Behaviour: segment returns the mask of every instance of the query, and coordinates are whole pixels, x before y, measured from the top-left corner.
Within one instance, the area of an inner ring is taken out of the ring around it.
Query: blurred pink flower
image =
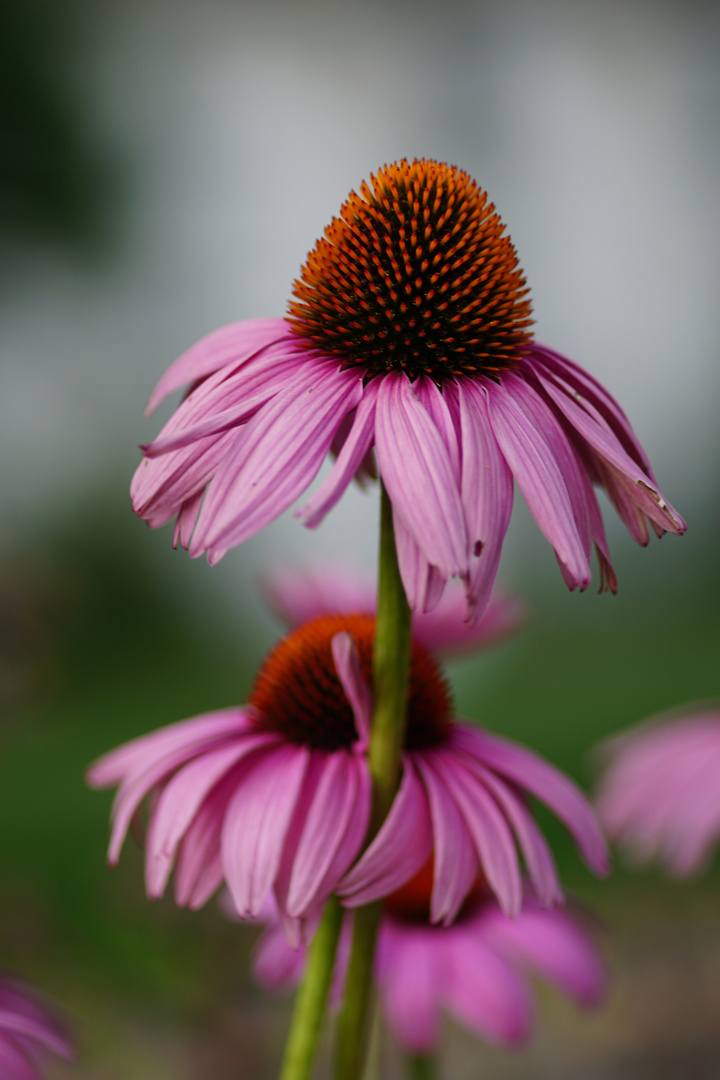
[[[602,748],[610,759],[601,780],[597,802],[598,810],[609,836],[619,841],[638,862],[647,862],[656,857],[675,876],[684,876],[698,871],[707,860],[720,837],[720,710],[703,707],[671,718],[660,718],[621,735]]]
[[[561,894],[551,854],[526,805],[525,791],[545,802],[569,828],[587,862],[600,874],[606,869],[606,849],[592,809],[572,781],[521,746],[453,720],[449,691],[434,659],[418,641],[413,642],[402,782],[386,822],[357,864],[369,821],[370,779],[365,753],[372,703],[369,687],[375,618],[362,615],[323,615],[293,631],[279,643],[261,668],[247,706],[188,720],[135,740],[100,759],[88,772],[89,783],[100,788],[120,784],[114,807],[109,859],[115,863],[131,821],[144,797],[150,796],[150,821],[146,844],[146,885],[149,896],[161,896],[176,859],[175,892],[178,903],[198,908],[225,879],[239,914],[256,916],[272,890],[290,935],[300,933],[299,920],[312,919],[330,892],[337,892],[350,907],[389,894],[414,875],[433,851],[437,873],[432,898],[432,920],[450,922],[456,917],[481,867],[503,910],[514,915],[520,910],[521,886],[517,841],[541,903],[552,904]]]
[[[375,614],[377,586],[373,577],[325,564],[321,567],[308,567],[304,569],[274,569],[264,574],[262,592],[269,605],[288,627],[295,627],[322,614],[360,613]],[[483,615],[474,624],[466,621],[466,601],[459,583],[453,583],[445,591],[433,611],[413,613],[412,637],[433,654],[442,656],[481,651],[498,644],[521,629],[526,619],[526,607],[519,598],[494,592]]]
[[[475,890],[451,926],[438,926],[428,923],[429,876],[425,870],[399,892],[386,900],[376,956],[376,976],[385,1018],[401,1046],[410,1053],[429,1054],[438,1050],[441,1037],[440,1013],[446,1012],[485,1040],[503,1045],[519,1044],[532,1034],[533,998],[527,974],[539,976],[581,1006],[599,1005],[606,988],[606,971],[595,944],[580,922],[565,910],[544,911],[532,896],[525,896],[521,913],[514,919],[507,918],[482,888]],[[305,961],[305,949],[292,949],[276,921],[265,932],[256,949],[253,970],[261,984],[274,991],[298,984]],[[339,1000],[347,958],[351,918],[345,920],[336,969],[334,998]]]
[[[303,266],[287,319],[262,319],[229,325],[203,339],[171,365],[150,397],[149,412],[169,393],[190,383],[190,391],[154,442],[146,447],[131,490],[135,511],[155,528],[176,517],[175,540],[213,563],[280,515],[309,487],[329,452],[337,457],[330,474],[298,514],[310,528],[318,525],[353,480],[375,474],[375,459],[392,504],[401,575],[413,610],[431,610],[452,575],[464,579],[470,614],[481,613],[489,599],[511,513],[515,479],[540,529],[553,546],[567,586],[584,589],[589,582],[592,545],[599,555],[601,588],[617,589],[593,484],[602,486],[635,540],[646,545],[650,531],[682,533],[686,525],[661,495],[650,464],[621,408],[600,383],[571,361],[530,339],[530,303],[516,253],[492,204],[467,174],[453,167],[425,160],[387,165],[349,197]]]
[[[4,1080],[39,1080],[38,1062],[50,1053],[72,1060],[74,1053],[63,1027],[49,1004],[26,986],[6,978],[0,978],[0,1077]]]

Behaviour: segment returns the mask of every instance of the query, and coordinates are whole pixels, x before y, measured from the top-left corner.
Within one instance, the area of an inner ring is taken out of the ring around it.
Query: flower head
[[[0,1075],[5,1080],[39,1080],[40,1074],[37,1070],[38,1061],[48,1054],[54,1054],[71,1060],[74,1053],[63,1028],[50,1006],[29,988],[3,977],[0,981]]]
[[[657,858],[675,876],[685,876],[698,871],[708,860],[720,837],[720,714],[717,709],[699,708],[685,714],[643,725],[611,741],[605,748],[609,761],[601,782],[598,798],[598,811],[610,837],[616,839],[641,863]]]
[[[593,484],[602,486],[634,538],[645,545],[650,531],[683,533],[685,524],[662,497],[649,462],[620,406],[591,375],[530,336],[531,312],[524,278],[505,228],[486,195],[463,170],[429,160],[403,161],[384,167],[347,200],[303,266],[286,319],[254,320],[225,327],[199,342],[168,369],[150,399],[150,410],[168,393],[190,383],[189,393],[146,453],[131,485],[135,510],[155,528],[176,517],[175,541],[214,562],[276,518],[307,489],[330,451],[337,459],[328,477],[298,514],[310,528],[318,525],[354,478],[379,472],[391,499],[403,583],[413,610],[430,610],[452,575],[464,580],[471,617],[482,611],[489,598],[511,512],[515,479],[539,527],[552,545],[569,588],[587,587],[593,546],[598,553],[602,588],[617,589]]]
[[[452,921],[470,892],[480,865],[505,911],[518,912],[521,888],[515,835],[542,903],[550,904],[561,896],[551,855],[521,795],[523,789],[545,801],[569,827],[589,863],[599,872],[605,868],[605,848],[592,811],[574,784],[530,752],[454,720],[450,692],[434,657],[420,641],[412,642],[403,779],[387,822],[357,863],[369,823],[371,785],[366,755],[372,700],[370,688],[375,617],[370,614],[321,613],[284,637],[261,666],[247,706],[186,721],[140,738],[108,754],[91,767],[88,780],[96,787],[120,785],[114,808],[109,860],[115,863],[132,818],[145,797],[152,796],[146,848],[146,883],[149,896],[161,896],[174,865],[176,901],[198,908],[225,879],[240,915],[257,915],[272,891],[290,933],[297,935],[300,920],[312,919],[330,892],[338,892],[350,906],[390,893],[415,874],[434,849],[437,871],[432,910],[434,920]]]
[[[566,910],[544,910],[528,891],[520,914],[514,919],[506,918],[479,879],[453,925],[439,926],[429,923],[429,905],[432,870],[428,863],[414,879],[385,900],[376,961],[376,974],[383,1010],[391,1030],[404,1049],[412,1053],[434,1053],[441,1039],[441,1013],[448,1013],[485,1040],[509,1046],[526,1040],[532,1032],[533,1000],[527,974],[539,976],[581,1006],[598,1005],[607,986],[604,966],[593,940],[576,917]],[[306,959],[303,949],[292,949],[275,920],[260,939],[252,968],[262,985],[276,990],[297,984]],[[339,988],[347,958],[350,921],[347,917],[337,961],[336,992]]]

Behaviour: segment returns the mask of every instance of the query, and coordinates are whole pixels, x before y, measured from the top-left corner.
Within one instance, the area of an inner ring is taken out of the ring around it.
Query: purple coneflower
[[[488,197],[463,170],[429,160],[403,161],[382,168],[349,197],[303,265],[286,319],[263,319],[228,325],[200,341],[168,368],[149,401],[150,411],[170,392],[190,383],[189,393],[146,453],[131,485],[135,511],[155,528],[176,517],[175,541],[214,562],[276,518],[308,488],[329,452],[337,458],[329,476],[297,515],[313,528],[337,502],[354,476],[367,477],[377,467],[392,502],[399,561],[407,598],[414,611],[431,609],[451,576],[465,580],[470,616],[482,610],[489,598],[511,512],[514,478],[540,528],[554,549],[568,587],[587,587],[593,542],[599,556],[601,589],[617,589],[593,484],[602,485],[634,539],[646,545],[650,531],[683,533],[685,524],[662,497],[649,462],[621,408],[600,383],[567,358],[531,340],[531,304],[514,248]]]
[[[646,724],[613,740],[604,748],[610,760],[602,780],[598,797],[598,810],[609,835],[619,841],[638,862],[645,862],[657,857],[677,877],[697,872],[709,858],[720,836],[720,710],[700,707],[694,712]]]
[[[176,861],[175,890],[177,903],[200,907],[225,878],[240,915],[258,915],[271,890],[292,934],[297,934],[296,920],[312,918],[331,891],[352,906],[389,894],[414,875],[434,850],[437,871],[432,903],[433,920],[453,921],[482,868],[504,911],[515,914],[520,909],[521,883],[516,838],[542,904],[559,900],[560,891],[551,855],[524,801],[525,791],[544,801],[571,830],[585,859],[598,872],[605,870],[606,850],[592,809],[576,787],[563,775],[527,750],[453,719],[449,691],[435,660],[420,642],[412,643],[403,775],[397,798],[381,831],[357,863],[369,822],[371,784],[365,753],[372,705],[369,687],[375,622],[372,615],[322,615],[289,633],[262,664],[247,706],[184,721],[133,741],[100,759],[89,771],[89,782],[98,788],[118,784],[109,857],[115,863],[130,823],[143,798],[151,796],[146,852],[146,883],[149,896],[161,895]]]
[[[441,1037],[441,1013],[448,1013],[485,1040],[510,1046],[526,1040],[532,1032],[533,1000],[527,974],[538,975],[581,1006],[597,1005],[606,988],[606,971],[592,938],[567,910],[544,910],[531,895],[526,895],[519,916],[508,920],[490,894],[480,876],[453,925],[447,927],[430,924],[429,909],[432,869],[430,862],[411,881],[384,901],[375,966],[384,1015],[399,1044],[411,1054],[432,1054],[438,1051]],[[257,947],[253,968],[260,983],[274,991],[298,984],[305,961],[304,949],[292,949],[276,921],[266,930]],[[335,993],[338,999],[348,948],[349,916],[339,948]]]
[[[38,1062],[48,1055],[54,1054],[70,1060],[75,1056],[61,1023],[49,1005],[28,987],[9,979],[0,978],[0,1076],[5,1080],[40,1080]]]

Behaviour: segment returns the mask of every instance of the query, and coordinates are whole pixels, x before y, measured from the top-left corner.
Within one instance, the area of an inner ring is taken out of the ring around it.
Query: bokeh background
[[[718,452],[720,61],[717,8],[700,0],[507,0],[503,3],[417,0],[92,0],[2,0],[0,7],[0,353],[0,964],[65,1002],[79,1036],[80,1061],[48,1075],[112,1080],[265,1078],[275,1075],[290,1006],[255,990],[247,973],[254,932],[227,922],[214,902],[196,915],[144,899],[139,851],[130,842],[116,871],[104,866],[110,795],[85,790],[82,773],[90,760],[121,741],[176,719],[244,700],[258,661],[279,631],[257,597],[257,576],[266,565],[323,559],[373,567],[377,494],[352,493],[312,535],[287,516],[212,569],[172,549],[169,529],[152,534],[130,511],[127,488],[142,443],[159,428],[141,416],[149,391],[168,363],[201,335],[228,321],[282,313],[301,261],[348,192],[381,163],[403,156],[432,156],[461,165],[487,188],[512,233],[533,292],[538,337],[583,363],[620,398],[651,455],[665,492],[690,523],[687,535],[638,549],[613,520],[608,529],[621,587],[618,597],[566,594],[549,548],[518,501],[502,568],[503,586],[528,598],[528,629],[491,655],[451,665],[459,711],[532,745],[591,787],[594,744],[614,731],[683,702],[720,695]],[[530,1049],[507,1055],[448,1028],[446,1077],[707,1078],[720,1076],[720,877],[712,869],[699,883],[668,883],[657,872],[618,870],[603,884],[586,874],[562,834],[548,822],[568,887],[595,910],[614,985],[605,1011],[585,1017],[550,994],[541,995],[537,1040]],[[397,1076],[397,1063],[386,1046],[379,1076]]]

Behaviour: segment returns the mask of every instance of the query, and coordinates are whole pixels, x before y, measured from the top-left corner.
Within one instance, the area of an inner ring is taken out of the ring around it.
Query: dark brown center
[[[371,615],[324,615],[300,626],[280,641],[261,666],[248,702],[257,710],[257,725],[263,730],[276,731],[292,742],[331,751],[351,745],[358,739],[354,717],[336,670],[331,645],[334,635],[347,630],[354,638],[364,679],[370,686],[372,674],[372,654],[375,620]],[[451,699],[447,684],[436,662],[423,646],[413,641],[407,701],[406,747],[410,749],[436,745],[445,739],[451,719]]]
[[[370,377],[392,370],[403,370],[411,379],[426,373],[439,384],[456,376],[489,376],[512,365],[531,338],[531,303],[516,252],[492,203],[466,172],[431,160],[401,161],[384,167],[360,186],[360,194],[352,192],[311,252],[294,287],[287,318],[293,331],[314,351],[364,368]]]

